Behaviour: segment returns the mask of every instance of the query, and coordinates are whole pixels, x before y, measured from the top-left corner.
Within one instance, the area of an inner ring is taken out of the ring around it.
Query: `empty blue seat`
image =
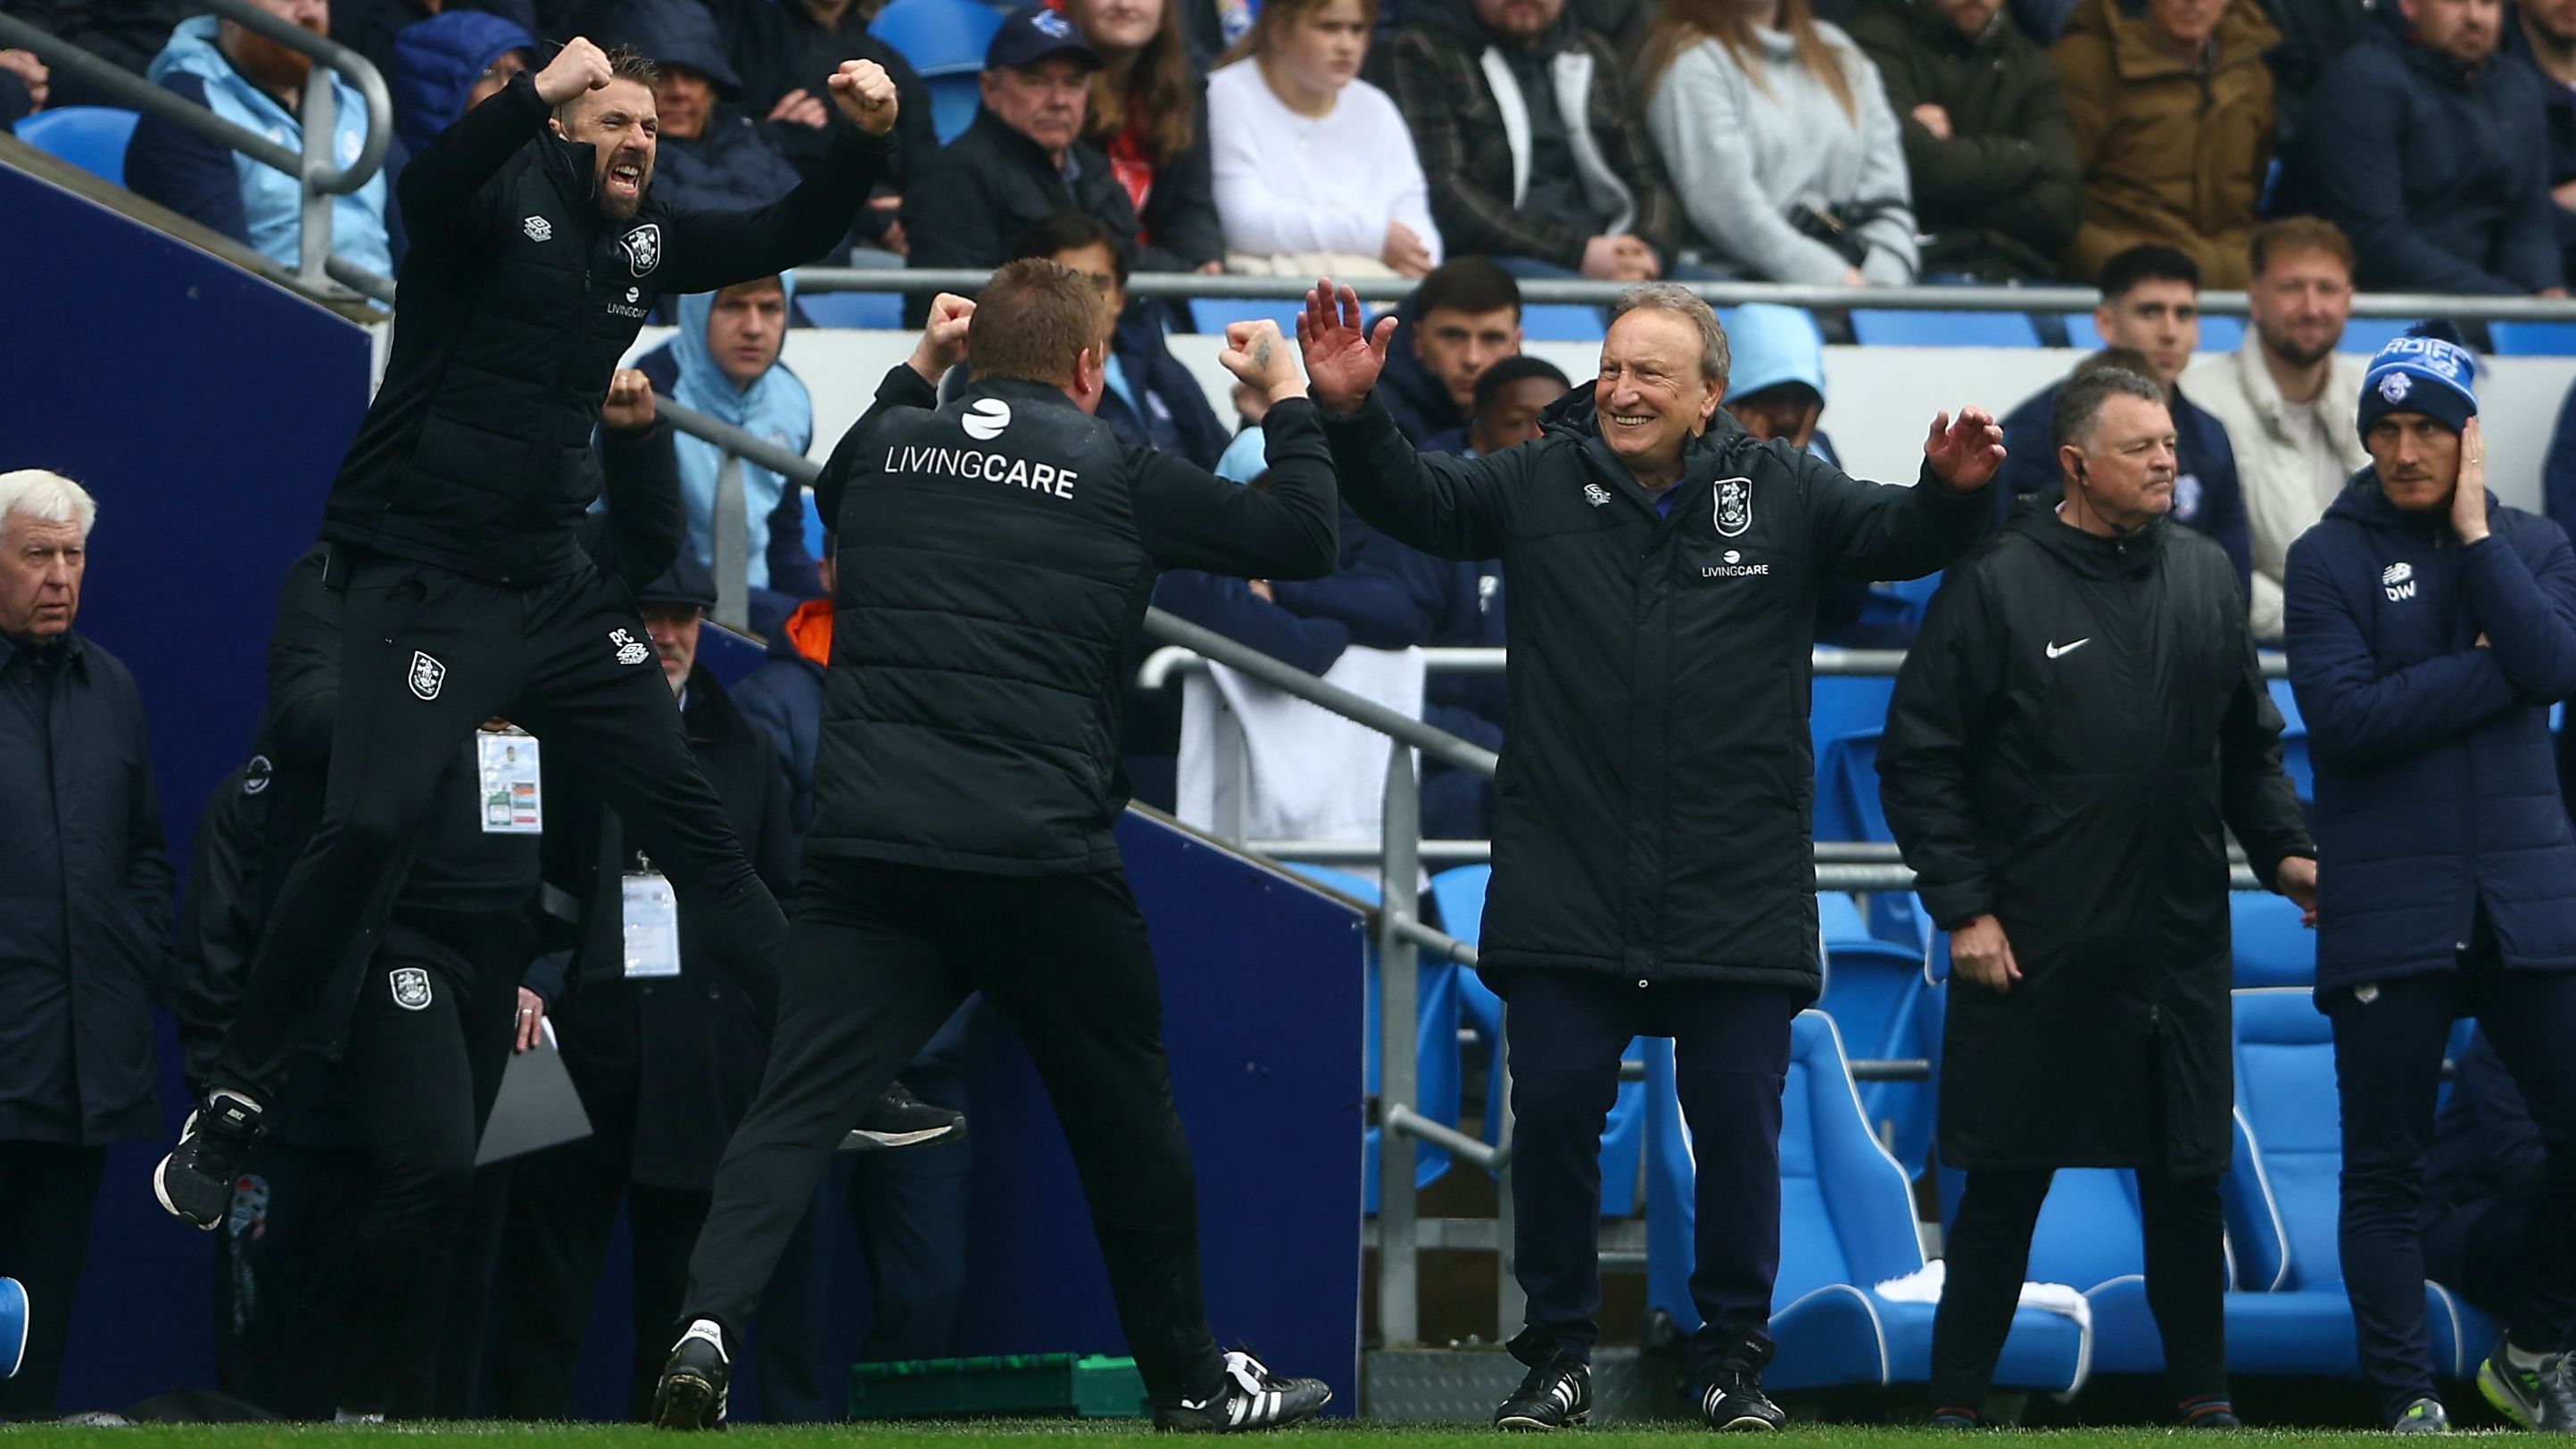
[[[1818,892],[1824,987],[1815,1007],[1832,1017],[1845,1045],[1864,1059],[1901,1059],[1916,1056],[1919,1035],[1916,1013],[1924,991],[1923,952],[1918,948],[1881,939],[1871,931],[1854,899],[1840,891]],[[1926,1162],[1931,1128],[1931,1088],[1926,1081],[1873,1081],[1856,1084],[1869,1127],[1910,1175]]]
[[[2576,356],[2576,322],[2532,322],[2496,321],[2489,324],[2490,339],[2495,353],[2502,356]]]
[[[1872,1135],[1850,1080],[1841,1042],[1830,1017],[1810,1010],[1793,1022],[1790,1064],[1782,1100],[1780,1259],[1770,1328],[1778,1350],[1763,1377],[1773,1391],[1850,1385],[1927,1382],[1934,1303],[1889,1299],[1877,1287],[1925,1268],[1907,1176]],[[1672,1044],[1649,1042],[1649,1306],[1666,1311],[1685,1334],[1701,1325],[1688,1291],[1695,1228],[1694,1169],[1675,1090]],[[2068,1392],[2079,1387],[2087,1371],[2089,1346],[2085,1332],[2068,1316],[2025,1307],[2017,1312],[1995,1378],[1998,1387]]]
[[[0,1378],[12,1377],[22,1364],[29,1328],[29,1303],[23,1286],[14,1278],[0,1277]]]
[[[140,116],[137,112],[109,107],[69,106],[35,113],[16,123],[15,138],[120,187],[124,186],[125,153]]]
[[[975,74],[925,77],[924,84],[930,96],[935,134],[942,145],[953,141],[965,132],[972,123],[981,105],[980,82]]]
[[[798,295],[797,306],[815,326],[821,327],[893,330],[902,328],[902,294],[890,292],[838,292],[822,293],[807,291]]]
[[[1818,674],[1812,679],[1810,713],[1810,742],[1814,759],[1820,764],[1828,742],[1850,733],[1882,730],[1894,684],[1893,676],[1830,675]]]
[[[2303,925],[2301,908],[2286,898],[2267,891],[2234,891],[2230,897],[2234,963],[2234,984],[2239,987],[2283,987],[2312,988],[2315,980],[2315,933]]]
[[[1525,341],[1599,342],[1605,331],[1601,312],[1595,307],[1578,304],[1527,303],[1521,309],[1521,327]]]
[[[1814,814],[1814,839],[1825,841],[1893,842],[1879,794],[1876,758],[1882,731],[1875,728],[1850,732],[1825,741],[1817,757]]]
[[[893,0],[868,26],[870,33],[902,55],[923,78],[971,76],[983,70],[986,51],[1003,21],[1003,11],[978,0]]]
[[[2246,318],[2203,313],[2199,320],[2201,330],[2196,350],[2207,352],[2233,351],[2241,345],[2246,329]],[[2064,314],[2069,347],[2085,351],[2099,350],[2104,344],[2091,312]]]
[[[2340,1132],[2330,1022],[2316,1010],[2310,988],[2239,989],[2234,1000],[2237,1131],[2235,1160],[2221,1187],[2243,1292],[2230,1297],[2226,1358],[2231,1372],[2359,1376],[2355,1331],[2338,1255]],[[2430,1344],[2437,1376],[2470,1377],[2497,1332],[2491,1320],[2440,1284],[2425,1284]]]
[[[1849,313],[1855,341],[1867,346],[2036,348],[2039,344],[2037,331],[2027,316],[2019,312],[1926,311],[1856,308]]]
[[[1297,317],[1303,313],[1303,303],[1289,299],[1251,299],[1198,297],[1190,299],[1188,304],[1193,330],[1202,334],[1221,335],[1229,324],[1267,319],[1277,322],[1284,337],[1294,340]]]
[[[2415,323],[2415,319],[2395,318],[2368,318],[2355,316],[2349,319],[2337,347],[2340,352],[2366,355],[2374,353],[2387,342],[2405,334]]]

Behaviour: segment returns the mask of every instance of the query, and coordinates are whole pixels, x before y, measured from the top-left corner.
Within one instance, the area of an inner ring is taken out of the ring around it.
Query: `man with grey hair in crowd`
[[[0,816],[0,1015],[0,1268],[23,1280],[31,1308],[22,1371],[0,1386],[0,1421],[50,1416],[108,1143],[159,1132],[151,1007],[169,963],[173,882],[151,777],[142,703],[128,668],[74,628],[96,503],[80,486],[53,472],[29,469],[0,473],[0,781],[8,781],[8,806]]]
[[[1880,755],[1885,812],[1932,918],[1949,933],[1952,964],[1940,1097],[1941,1161],[1968,1171],[1934,1329],[1932,1379],[1936,1426],[1976,1428],[2018,1301],[2035,1223],[2057,1167],[2134,1168],[2144,1222],[2147,1297],[2162,1339],[2168,1390],[2185,1427],[2235,1426],[2223,1361],[2223,1222],[2218,1182],[2232,1150],[2228,829],[2242,842],[2258,879],[2314,912],[2316,856],[2281,764],[2281,719],[2265,689],[2232,563],[2219,543],[2170,521],[2180,445],[2162,384],[2115,364],[2081,371],[2056,392],[2051,423],[2062,497],[2037,495],[2017,508],[1993,542],[1950,571],[1897,680]]]
[[[1974,407],[1934,419],[1915,487],[1862,483],[1785,442],[1757,442],[1720,409],[1729,378],[1726,336],[1709,306],[1683,286],[1650,283],[1624,293],[1602,346],[1598,379],[1547,410],[1540,440],[1478,459],[1417,454],[1374,393],[1393,320],[1368,329],[1351,289],[1311,293],[1299,332],[1345,496],[1364,520],[1400,542],[1450,560],[1501,559],[1515,598],[1506,620],[1508,708],[1480,971],[1511,1003],[1506,1029],[1513,1070],[1515,1251],[1529,1318],[1510,1348],[1531,1372],[1495,1416],[1501,1428],[1552,1429],[1585,1419],[1598,1304],[1599,1143],[1625,1044],[1639,1034],[1675,1039],[1680,1099],[1696,1143],[1696,1356],[1703,1416],[1717,1429],[1775,1429],[1785,1418],[1761,1390],[1779,1240],[1778,1140],[1792,1017],[1821,990],[1808,811],[1813,774],[1805,720],[1817,594],[1829,578],[1910,579],[1938,569],[1974,542],[2003,453],[2000,426]]]

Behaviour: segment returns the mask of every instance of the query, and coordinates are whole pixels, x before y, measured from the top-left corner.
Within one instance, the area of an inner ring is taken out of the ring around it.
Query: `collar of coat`
[[[2158,43],[2140,0],[2087,0],[2074,11],[2068,23],[2068,36],[2090,33],[2108,48],[2117,76],[2129,82],[2189,75],[2203,70],[2211,76],[2237,65],[2260,64],[2264,53],[2281,43],[2282,35],[2256,4],[2229,4],[2212,37],[2211,49],[2202,60],[2175,56]]]
[[[59,651],[56,657],[59,663],[69,666],[83,659],[86,645],[77,630],[67,630],[53,648]],[[24,654],[44,652],[39,648],[29,645],[6,633],[0,633],[0,671],[4,671]]]
[[[2067,522],[2057,511],[2064,495],[2061,490],[2043,490],[2022,501],[2007,518],[2005,533],[2024,535],[2076,573],[2087,577],[2108,578],[2139,575],[2155,567],[2167,534],[2176,527],[2167,516],[2154,519],[2138,529],[2113,538],[2095,534]]]
[[[1660,495],[1645,489],[1599,435],[1595,404],[1596,380],[1579,384],[1542,412],[1540,419],[1543,436],[1562,436],[1580,441],[1584,456],[1609,480],[1625,485],[1625,494],[1650,501]],[[1717,476],[1727,453],[1750,438],[1721,405],[1704,431],[1684,448],[1682,474],[1673,487],[1707,482]]]

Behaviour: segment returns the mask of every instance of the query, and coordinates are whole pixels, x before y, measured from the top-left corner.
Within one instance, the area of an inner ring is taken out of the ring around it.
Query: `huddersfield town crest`
[[[440,692],[446,671],[443,664],[422,652],[416,651],[412,658],[409,676],[409,687],[416,697],[424,701],[434,701]]]
[[[658,224],[647,223],[632,230],[621,239],[621,245],[628,255],[633,274],[638,277],[648,275],[658,266],[661,242]]]
[[[432,988],[430,976],[424,969],[416,967],[400,967],[390,972],[390,985],[395,1003],[404,1009],[417,1011],[426,1009],[432,1002]]]
[[[1718,480],[1714,486],[1714,526],[1720,537],[1740,537],[1749,529],[1751,521],[1750,481],[1748,477],[1736,477]]]

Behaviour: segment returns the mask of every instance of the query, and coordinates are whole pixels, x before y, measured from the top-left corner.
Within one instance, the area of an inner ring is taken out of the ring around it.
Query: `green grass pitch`
[[[148,1426],[89,1429],[34,1425],[0,1428],[0,1444],[58,1445],[70,1449],[389,1449],[406,1441],[445,1440],[491,1449],[626,1449],[697,1444],[713,1449],[885,1449],[916,1444],[932,1449],[1039,1449],[1058,1443],[1094,1449],[1174,1444],[1131,1423],[1026,1420],[959,1424],[883,1424],[765,1428],[743,1425],[714,1440],[659,1436],[637,1426],[492,1424]],[[1479,1427],[1326,1423],[1236,1441],[1285,1449],[1451,1449],[1528,1442]],[[1957,1440],[1922,1429],[1821,1425],[1793,1427],[1780,1438],[1803,1449],[1927,1449]],[[2173,1445],[2186,1436],[2173,1429],[2136,1428],[2029,1431],[2013,1438],[2036,1449],[2134,1449]],[[1557,1437],[1572,1449],[1673,1449],[1714,1438],[1693,1425],[1581,1429]],[[2215,1436],[2214,1445],[2262,1449],[2289,1445],[2354,1446],[2385,1443],[2385,1435],[2352,1431],[2248,1430]]]

